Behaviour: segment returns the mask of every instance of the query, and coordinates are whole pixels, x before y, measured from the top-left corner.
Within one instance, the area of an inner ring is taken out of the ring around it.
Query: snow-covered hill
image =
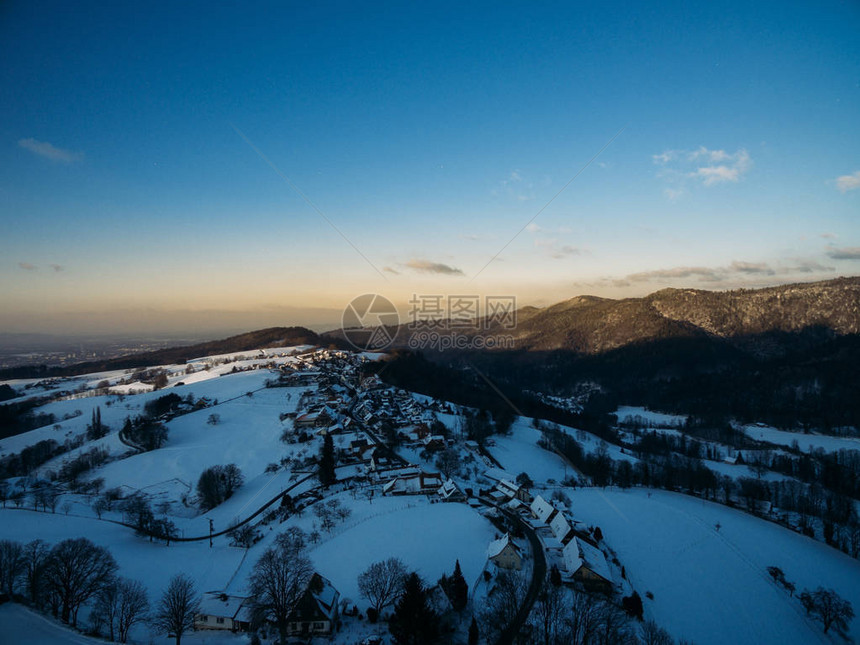
[[[675,637],[699,643],[831,643],[794,598],[768,576],[766,568],[777,565],[797,588],[831,587],[860,609],[860,563],[834,548],[744,512],[682,494],[640,488],[598,489],[561,454],[545,449],[544,421],[517,417],[506,436],[493,436],[482,449],[462,437],[458,406],[410,393],[362,385],[359,364],[381,357],[297,348],[270,349],[194,359],[189,365],[164,365],[168,387],[129,395],[131,371],[105,372],[47,384],[17,381],[11,385],[26,395],[52,398],[33,412],[53,415],[53,423],[0,441],[0,459],[11,459],[47,440],[55,440],[58,452],[25,475],[8,479],[6,508],[0,509],[0,538],[26,543],[39,537],[51,546],[67,538],[86,537],[112,551],[122,575],[142,582],[153,603],[175,573],[188,573],[200,591],[247,595],[249,576],[260,555],[289,527],[301,528],[308,537],[308,552],[317,570],[332,581],[342,596],[365,612],[369,603],[360,597],[356,577],[372,562],[395,556],[432,584],[458,560],[471,589],[483,580],[487,546],[500,531],[474,504],[443,504],[431,496],[381,496],[381,473],[373,474],[369,456],[386,423],[402,430],[400,454],[428,473],[437,469],[432,432],[444,431],[459,462],[452,475],[463,490],[479,491],[524,473],[533,481],[533,493],[570,499],[565,511],[584,526],[600,526],[604,539],[599,545],[626,573],[628,587],[643,595],[646,618],[652,618]],[[125,420],[144,414],[146,405],[171,393],[183,403],[162,418],[168,438],[160,448],[141,453],[119,434]],[[108,510],[95,504],[111,488],[125,498],[142,493],[158,518],[174,523],[175,537],[201,539],[170,542],[135,534],[119,500]],[[245,478],[230,498],[207,511],[200,507],[196,482],[206,467],[235,463]],[[601,455],[640,466],[630,425],[619,435],[633,443],[615,445],[582,430],[553,424],[553,428],[576,440],[585,455]],[[90,641],[29,613],[0,607],[0,620],[18,631],[28,624],[52,644]],[[331,432],[341,460],[338,485],[322,489],[314,473],[326,430]],[[678,438],[684,418],[622,406],[619,421],[644,420],[654,431]],[[95,448],[103,449],[107,459],[69,483],[58,476],[65,464]],[[246,519],[261,538],[246,551],[219,533],[209,546],[210,520],[216,533]],[[706,460],[706,467],[735,479],[754,476],[748,465]],[[347,510],[339,520],[324,528],[315,509],[334,500]],[[86,439],[87,427],[97,409],[109,431],[103,438]],[[750,436],[766,432],[771,443],[784,443],[779,430],[749,427]],[[40,485],[56,497],[50,510],[35,497]],[[282,492],[304,511],[280,512]],[[148,642],[152,636],[143,624],[131,634],[139,642]],[[759,481],[781,481],[785,475],[758,472]],[[362,631],[350,627],[338,638],[345,643]],[[850,447],[850,440],[835,439],[824,447]],[[327,415],[327,430],[311,422],[319,414]],[[854,620],[849,635],[860,638],[860,626]],[[367,426],[352,413],[359,408]],[[404,470],[396,460],[389,467]]]

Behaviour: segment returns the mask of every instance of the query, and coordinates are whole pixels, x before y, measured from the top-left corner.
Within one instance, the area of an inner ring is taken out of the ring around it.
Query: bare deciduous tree
[[[42,589],[44,585],[44,571],[49,555],[49,550],[45,542],[39,539],[36,539],[26,544],[23,548],[24,572],[26,591],[31,603],[38,606],[42,597]]]
[[[460,469],[461,463],[458,450],[452,447],[448,447],[439,453],[435,462],[435,465],[446,478],[450,478],[454,474]]]
[[[151,624],[155,629],[167,632],[174,635],[176,645],[180,645],[182,635],[193,628],[194,622],[194,617],[199,611],[200,601],[196,593],[194,582],[184,574],[178,574],[171,579],[159,602]]]
[[[363,572],[358,577],[358,588],[361,596],[370,601],[377,615],[381,615],[382,610],[393,603],[401,593],[408,571],[404,563],[396,558],[390,558],[386,560],[373,563]]]
[[[287,626],[287,618],[309,584],[313,573],[313,568],[311,562],[304,552],[303,534],[300,541],[296,535],[284,534],[279,537],[275,545],[267,549],[254,566],[249,581],[249,586],[253,600],[253,607],[255,622],[261,622],[266,619],[274,620],[278,628],[281,642],[286,642]]]
[[[822,622],[826,634],[831,627],[835,626],[838,632],[843,633],[847,630],[848,622],[854,618],[854,612],[851,603],[840,596],[832,589],[826,589],[819,586],[813,593],[805,589],[800,595],[801,601],[808,613]]]
[[[574,592],[570,608],[571,612],[568,619],[567,634],[567,641],[572,645],[587,645],[594,642],[600,621],[600,606],[590,595]]]
[[[674,640],[668,632],[653,621],[650,620],[643,623],[642,628],[641,641],[642,645],[674,645]]]
[[[497,574],[495,590],[487,599],[484,610],[480,617],[482,632],[487,637],[488,641],[494,640],[513,622],[526,595],[526,586],[521,576],[512,572],[504,571]]]
[[[111,641],[118,640],[122,643],[127,642],[129,632],[134,625],[144,621],[149,608],[149,604],[146,592],[141,583],[137,581],[120,578],[107,586],[99,593],[93,614],[103,620],[107,624]]]
[[[13,594],[16,582],[23,573],[25,564],[22,545],[17,542],[9,540],[2,540],[0,543],[0,589],[4,592],[11,598]]]
[[[98,593],[104,586],[112,581],[118,566],[113,557],[107,549],[96,545],[86,538],[65,539],[53,547],[47,560],[44,576],[47,587],[55,595],[60,606],[61,618],[65,623],[77,624],[77,614],[80,606]]]
[[[565,619],[569,611],[566,601],[568,593],[562,587],[553,585],[547,578],[531,613],[531,621],[534,627],[534,634],[535,642],[545,645],[559,645],[565,641]]]

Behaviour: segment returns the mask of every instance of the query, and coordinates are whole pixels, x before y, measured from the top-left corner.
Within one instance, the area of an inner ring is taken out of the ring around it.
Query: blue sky
[[[412,293],[506,293],[522,304],[545,305],[584,293],[615,297],[641,295],[666,286],[720,289],[855,275],[860,267],[860,9],[857,3],[619,3],[378,5],[358,8],[354,3],[197,4],[53,3],[12,1],[0,9],[0,208],[4,234],[0,240],[0,331],[227,329],[289,323],[328,324],[354,295],[375,291],[404,304]]]

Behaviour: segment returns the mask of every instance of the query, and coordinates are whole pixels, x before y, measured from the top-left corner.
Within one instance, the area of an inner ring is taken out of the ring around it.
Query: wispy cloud
[[[839,191],[843,193],[860,188],[860,169],[851,174],[840,176],[835,180],[836,186]]]
[[[666,280],[690,278],[697,277],[705,281],[718,281],[721,279],[718,270],[712,268],[702,267],[689,267],[683,266],[673,268],[654,270],[629,274],[626,278],[627,281],[636,282],[644,282]]]
[[[827,256],[832,259],[841,260],[860,260],[860,247],[844,247],[840,248],[832,247],[827,252]]]
[[[27,261],[18,261],[18,267],[22,270],[30,272],[34,272],[39,270],[39,266]],[[47,265],[53,273],[57,273],[61,272],[65,270],[65,266],[55,263],[51,263]]]
[[[701,146],[694,150],[668,150],[652,156],[652,161],[661,168],[658,175],[665,180],[678,185],[678,187],[666,189],[663,193],[671,200],[677,200],[684,192],[683,186],[688,182],[699,183],[705,186],[711,186],[723,183],[736,183],[754,165],[749,154],[744,148],[731,153],[721,149],[711,149]]]
[[[740,273],[751,274],[773,275],[775,272],[770,266],[765,263],[757,263],[738,261],[734,261],[729,265],[729,269]]]
[[[535,241],[535,246],[544,250],[547,255],[554,259],[561,259],[582,254],[582,250],[576,247],[569,245],[560,245],[556,239],[540,239]]]
[[[535,182],[527,177],[519,169],[515,169],[510,172],[506,178],[498,182],[498,185],[490,192],[495,196],[506,196],[517,201],[522,202],[533,199],[535,196],[534,190],[535,186]],[[549,181],[547,179],[542,185],[548,185]]]
[[[833,233],[829,232],[825,232],[820,235],[821,238],[828,239],[836,239],[837,235]]]
[[[438,263],[420,259],[412,259],[407,262],[405,266],[413,270],[423,273],[429,273],[447,275],[464,275],[462,270],[442,263]]]
[[[788,258],[774,265],[764,262],[734,261],[725,266],[708,267],[702,266],[685,266],[641,272],[627,275],[622,281],[629,283],[654,282],[669,282],[688,279],[697,279],[701,282],[718,283],[731,283],[753,278],[776,277],[784,277],[800,274],[825,273],[835,271],[834,267],[824,265],[814,260],[802,258]],[[860,260],[860,248],[841,250],[856,253],[856,258]]]
[[[83,153],[72,151],[57,147],[48,142],[39,141],[33,138],[25,138],[18,141],[18,146],[37,155],[55,162],[68,163],[72,163],[80,160],[84,157]]]
[[[394,275],[400,275],[400,272],[388,266],[386,266],[382,268],[382,272],[390,273]]]

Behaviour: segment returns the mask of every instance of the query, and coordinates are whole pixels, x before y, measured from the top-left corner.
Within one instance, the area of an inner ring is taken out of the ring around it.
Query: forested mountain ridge
[[[488,331],[473,333],[511,334],[517,349],[536,351],[566,350],[584,354],[598,354],[635,343],[669,339],[713,336],[728,339],[736,346],[754,354],[782,354],[802,335],[821,339],[860,333],[860,276],[819,282],[727,291],[712,291],[692,289],[664,289],[644,297],[616,300],[587,296],[579,296],[543,309],[526,308],[519,310],[516,329],[506,330],[497,325]]]

